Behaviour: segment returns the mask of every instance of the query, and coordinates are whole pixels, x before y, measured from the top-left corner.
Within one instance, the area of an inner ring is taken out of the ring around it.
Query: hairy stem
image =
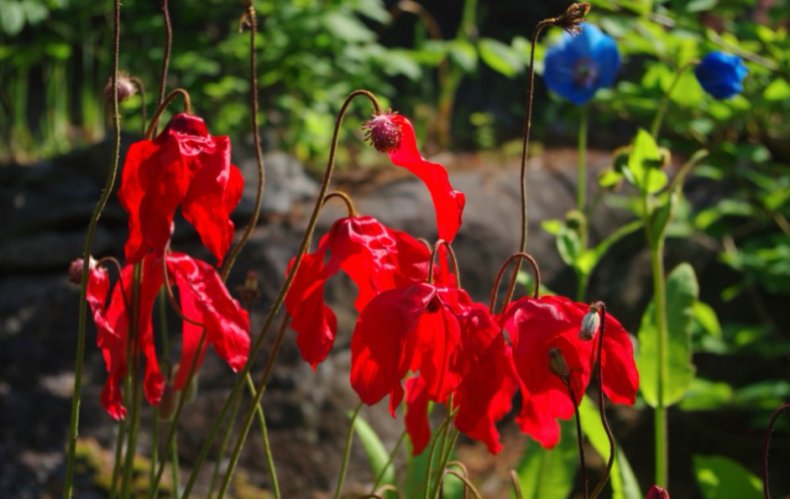
[[[83,264],[80,293],[74,380],[71,410],[63,498],[68,499],[73,498],[76,449],[78,436],[82,379],[84,363],[88,304],[86,299],[90,258],[98,222],[112,191],[117,175],[120,158],[121,141],[120,132],[120,117],[118,101],[118,81],[121,19],[120,12],[120,0],[114,0],[113,7],[112,101],[113,141],[113,151],[110,169],[101,196],[95,207],[89,224],[83,251]]]
[[[790,409],[790,403],[782,403],[773,413],[769,422],[766,433],[763,448],[763,461],[762,472],[763,490],[764,498],[767,499],[771,498],[769,486],[769,471],[768,467],[769,459],[769,452],[771,437],[774,430],[775,424],[779,416],[786,410]]]
[[[345,442],[341,467],[338,475],[338,479],[334,494],[334,499],[340,499],[340,496],[345,479],[352,446],[354,431],[354,426],[358,415],[364,403],[359,402],[351,416]]]

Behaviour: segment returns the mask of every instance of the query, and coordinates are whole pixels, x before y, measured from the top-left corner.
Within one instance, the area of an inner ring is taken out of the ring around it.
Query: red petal
[[[139,314],[138,324],[140,329],[140,350],[146,358],[144,385],[144,391],[147,399],[151,405],[158,405],[164,391],[165,379],[161,372],[157,357],[152,324],[153,307],[163,282],[163,272],[161,258],[150,256],[143,260],[143,268],[141,285],[140,289]],[[127,289],[131,288],[130,284]]]
[[[246,363],[250,344],[248,315],[238,302],[231,297],[220,277],[212,266],[205,262],[193,259],[188,255],[180,253],[170,253],[167,258],[168,271],[173,274],[181,295],[190,294],[192,302],[186,304],[195,308],[189,311],[198,316],[189,319],[197,319],[206,329],[207,339],[219,356],[226,361],[234,372],[240,370]],[[187,372],[193,360],[182,358],[178,375],[182,383],[186,381],[186,374],[181,374],[182,369]],[[195,331],[190,331],[190,335],[194,338]],[[196,352],[192,348],[191,356]]]
[[[408,119],[401,115],[393,114],[391,120],[401,128],[402,136],[399,147],[389,152],[390,159],[394,164],[405,168],[421,179],[429,190],[436,210],[437,231],[440,238],[451,242],[457,233],[462,221],[462,214],[465,203],[465,197],[463,193],[452,188],[446,169],[441,164],[428,161],[422,157],[417,147],[414,129]]]
[[[375,404],[398,385],[408,369],[411,360],[409,353],[405,351],[407,338],[417,325],[421,315],[435,294],[433,286],[421,284],[406,288],[402,288],[384,292],[372,299],[362,313],[357,323],[351,342],[351,384],[363,402],[369,405]]]
[[[423,452],[430,440],[431,432],[428,417],[428,407],[430,399],[428,395],[427,388],[422,377],[412,377],[406,381],[406,389],[407,395],[406,400],[407,408],[405,416],[405,425],[412,443],[412,454],[416,456]]]
[[[632,343],[629,335],[617,319],[607,313],[605,320],[605,325],[602,368],[604,393],[613,403],[633,405],[639,385],[639,375],[635,363]]]

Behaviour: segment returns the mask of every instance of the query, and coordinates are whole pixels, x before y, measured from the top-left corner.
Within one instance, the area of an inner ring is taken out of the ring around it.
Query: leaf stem
[[[651,126],[651,134],[656,142],[657,144],[662,123],[669,106],[672,93],[678,84],[682,75],[688,69],[698,64],[699,60],[693,60],[686,63],[677,70],[665,94],[663,95]]]
[[[354,432],[354,425],[357,417],[364,403],[359,402],[356,407],[351,416],[346,436],[342,460],[337,483],[334,494],[334,499],[340,499],[340,496],[345,479],[349,462]]]
[[[764,499],[769,499],[771,498],[769,486],[769,471],[768,467],[769,457],[769,452],[771,437],[774,430],[775,424],[779,416],[786,410],[790,409],[790,403],[782,403],[774,412],[771,417],[769,423],[766,433],[763,448],[763,458],[762,475]]]

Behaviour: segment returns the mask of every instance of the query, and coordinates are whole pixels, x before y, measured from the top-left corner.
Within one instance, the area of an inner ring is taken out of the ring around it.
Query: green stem
[[[149,473],[149,495],[153,498],[153,484],[156,474],[158,458],[158,439],[159,419],[157,414],[158,410],[155,406],[152,411],[153,412],[151,436],[151,449]]]
[[[268,435],[267,425],[264,412],[261,403],[255,405],[256,413],[261,431],[261,435],[266,461],[267,469],[269,473],[271,481],[272,493],[276,499],[280,499],[281,495],[279,485],[275,464]],[[256,395],[254,382],[249,372],[246,377],[247,388],[254,399]],[[235,421],[233,417],[230,421]]]
[[[371,488],[371,495],[375,494],[376,491],[384,477],[388,469],[391,465],[394,460],[394,458],[401,446],[404,440],[406,435],[406,431],[403,431],[400,436],[395,445],[392,451],[389,453],[387,461],[383,465],[381,470],[376,477]]]
[[[341,467],[339,472],[338,479],[334,495],[334,499],[339,499],[345,479],[349,462],[354,432],[354,427],[356,419],[364,403],[360,402],[356,407],[351,417],[347,432],[343,454],[343,458],[341,462]]]
[[[117,94],[120,45],[120,0],[113,0],[113,30],[114,34],[112,72],[112,84],[113,152],[110,169],[101,196],[95,207],[89,224],[83,251],[83,262],[78,324],[74,380],[71,411],[63,497],[69,499],[73,497],[74,489],[74,477],[80,410],[82,378],[86,337],[87,313],[88,304],[86,299],[89,268],[94,239],[99,219],[105,207],[113,188],[117,174],[119,165],[121,144],[120,131],[120,117]]]
[[[222,499],[227,492],[234,472],[240,456],[255,414],[260,410],[260,404],[273,369],[274,363],[279,353],[287,326],[289,322],[290,316],[286,313],[283,318],[270,355],[264,368],[261,382],[254,393],[254,396],[250,408],[245,415],[245,419],[235,445],[218,494],[218,499]],[[187,490],[184,494],[184,499],[188,499],[188,492],[194,482],[191,475]],[[250,375],[247,372],[245,376]]]
[[[206,497],[211,498],[216,487],[221,469],[222,460],[228,445],[232,432],[233,422],[236,420],[241,403],[241,398],[237,397],[234,402],[227,425],[227,429],[217,452],[217,456],[208,491]]]
[[[275,299],[256,339],[250,350],[250,354],[248,360],[234,384],[229,398],[224,405],[219,416],[214,421],[207,437],[199,453],[183,496],[188,497],[198,473],[219,430],[219,426],[225,418],[230,408],[231,402],[235,397],[240,396],[244,386],[244,378],[250,371],[253,362],[262,348],[264,339],[283,303],[303,257],[307,250],[318,221],[318,216],[329,186],[333,172],[340,127],[344,116],[352,100],[359,96],[367,97],[373,105],[375,113],[380,114],[381,110],[377,100],[373,94],[366,90],[356,90],[349,95],[341,107],[335,125],[329,157],[323,180],[316,201],[314,208],[293,263],[284,283]]]
[[[586,186],[587,182],[586,161],[587,140],[588,130],[588,107],[586,104],[581,107],[581,114],[578,135],[578,153],[577,176],[577,210],[582,214],[586,215]],[[583,236],[583,242],[586,242],[586,230]],[[583,245],[586,249],[586,244]]]
[[[663,253],[664,242],[663,238],[651,245],[651,267],[653,278],[655,313],[655,318],[658,334],[658,347],[657,351],[658,361],[658,393],[654,424],[655,450],[655,484],[665,488],[668,484],[668,433],[666,409],[664,398],[664,385],[668,375],[667,357],[668,341],[667,315]]]
[[[143,265],[139,263],[134,265],[132,277],[132,293],[129,325],[127,337],[127,379],[131,383],[132,393],[131,397],[132,401],[125,460],[123,467],[123,479],[121,483],[121,498],[126,499],[130,497],[133,478],[134,460],[136,449],[137,438],[139,431],[139,422],[142,399],[142,393],[140,389],[139,368],[140,323],[139,318],[141,285],[143,277]],[[121,281],[116,285],[122,285]]]
[[[651,126],[651,134],[657,143],[662,124],[669,105],[672,93],[678,84],[683,73],[688,69],[698,64],[700,61],[693,60],[680,67],[676,72],[670,85],[662,98]]]
[[[122,420],[119,424],[117,437],[116,438],[113,470],[109,496],[112,499],[116,497],[116,490],[118,486],[118,479],[120,475],[121,465],[123,458],[123,443],[125,439],[126,421]],[[127,383],[126,395],[130,393],[130,387]],[[129,399],[127,395],[125,402],[127,406],[129,403]]]

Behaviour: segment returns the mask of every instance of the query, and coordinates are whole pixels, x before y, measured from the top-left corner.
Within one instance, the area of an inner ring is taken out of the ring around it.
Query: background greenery
[[[693,172],[689,182],[711,186],[709,198],[682,201],[668,233],[671,239],[707,246],[736,277],[723,289],[700,282],[699,297],[690,300],[694,318],[688,326],[687,349],[697,365],[678,396],[680,412],[715,418],[732,410],[743,414],[751,432],[759,433],[771,409],[790,396],[788,314],[786,305],[790,291],[790,66],[789,7],[785,0],[596,0],[590,19],[616,38],[625,64],[615,88],[601,91],[590,106],[596,124],[589,143],[598,149],[627,145],[640,128],[648,129],[678,71],[713,49],[740,55],[750,67],[743,94],[725,101],[713,100],[700,88],[691,71],[682,72],[670,97],[659,144],[681,159],[704,147],[710,153]],[[506,147],[520,135],[531,29],[538,19],[560,12],[568,2],[492,2],[437,0],[429,2],[366,0],[257,0],[255,5],[260,17],[259,58],[263,126],[267,149],[283,149],[311,165],[322,163],[338,104],[354,88],[367,87],[413,117],[429,150],[493,150]],[[0,163],[31,163],[102,139],[107,125],[102,93],[108,74],[111,3],[105,0],[0,0]],[[237,140],[248,139],[247,37],[237,34],[241,3],[218,0],[178,0],[171,7],[175,34],[169,86],[188,88],[196,111],[207,119],[214,134],[230,134]],[[124,1],[121,67],[145,81],[150,116],[162,58],[163,25],[157,1]],[[694,460],[694,470],[704,497],[754,497],[754,479],[744,467],[726,459],[702,455]],[[573,144],[580,110],[546,92],[539,80],[536,115],[537,139],[547,144]],[[605,200],[640,215],[629,195],[615,192],[611,175],[602,184]],[[138,96],[124,103],[124,129],[133,134],[141,128]],[[349,161],[364,153],[360,133],[345,133]],[[747,364],[761,362],[760,378],[753,375]],[[567,246],[560,245],[560,254],[572,265]],[[544,44],[539,48],[536,69],[540,72]],[[528,474],[535,464],[530,460],[521,471]]]

